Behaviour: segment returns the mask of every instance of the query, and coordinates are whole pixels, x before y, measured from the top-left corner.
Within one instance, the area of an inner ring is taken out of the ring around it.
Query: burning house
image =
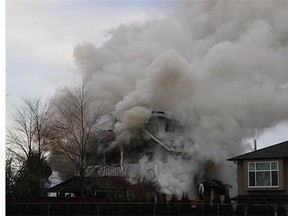
[[[110,128],[113,123],[116,128],[123,123],[109,119],[115,123],[107,122],[110,126],[109,130],[103,131],[101,142],[104,147],[102,157],[96,164],[90,165],[95,167],[95,176],[124,176],[133,185],[145,182],[153,185],[158,188],[158,192],[153,189],[155,195],[161,193],[165,194],[169,197],[175,195],[179,198],[184,194],[190,194],[194,193],[192,198],[203,200],[210,202],[222,202],[229,199],[229,189],[231,186],[224,184],[221,181],[207,178],[200,178],[200,176],[191,176],[191,180],[181,184],[179,190],[179,185],[175,185],[168,183],[164,180],[167,176],[171,177],[171,171],[169,161],[184,157],[186,153],[181,150],[177,144],[177,139],[181,139],[182,143],[185,138],[177,136],[177,132],[183,130],[170,112],[158,111],[152,111],[148,118],[139,125],[138,130],[128,139],[117,139],[117,129]],[[118,137],[122,136],[123,131],[118,131]],[[187,172],[193,172],[188,165]],[[199,187],[199,191],[197,193],[197,187]],[[189,163],[189,158],[186,159]],[[205,184],[205,193],[204,191]]]
[[[100,46],[96,46],[92,43],[83,43],[76,46],[74,50],[75,61],[93,97],[101,99],[106,111],[113,113],[110,127],[104,129],[106,134],[101,141],[97,153],[89,151],[91,167],[97,165],[98,175],[115,175],[121,172],[130,177],[131,181],[138,175],[155,177],[159,183],[163,193],[181,195],[186,192],[190,198],[199,198],[199,186],[203,175],[218,180],[203,184],[205,197],[219,189],[223,195],[223,185],[232,185],[231,196],[236,195],[237,175],[236,168],[231,163],[227,163],[226,159],[245,151],[249,145],[249,140],[268,128],[288,120],[287,70],[288,66],[287,58],[288,42],[286,21],[288,4],[284,1],[198,1],[179,1],[168,16],[139,26],[122,26],[109,32],[110,38]],[[57,163],[53,169],[60,172],[63,163]]]

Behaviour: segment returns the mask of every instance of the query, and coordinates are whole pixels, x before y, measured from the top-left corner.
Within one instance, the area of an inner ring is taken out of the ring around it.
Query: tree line
[[[101,148],[101,117],[108,113],[104,110],[103,101],[94,97],[86,81],[75,88],[66,88],[56,97],[51,99],[35,98],[26,98],[22,100],[22,104],[15,108],[9,115],[9,123],[6,130],[6,195],[11,196],[17,195],[34,196],[41,196],[45,188],[49,186],[49,177],[55,169],[65,178],[78,174],[81,178],[82,183],[85,176],[93,175],[93,157],[90,155],[96,154]]]

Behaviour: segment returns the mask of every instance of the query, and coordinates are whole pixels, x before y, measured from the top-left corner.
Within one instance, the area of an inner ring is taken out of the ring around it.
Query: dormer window
[[[249,188],[275,188],[279,187],[279,180],[278,182],[279,177],[278,162],[276,161],[269,161],[267,162],[248,162],[248,184]]]

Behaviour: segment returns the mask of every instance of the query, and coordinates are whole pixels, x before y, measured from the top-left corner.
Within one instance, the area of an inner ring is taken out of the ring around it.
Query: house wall
[[[245,177],[244,166],[243,164],[245,163],[242,161],[238,161],[237,168],[238,184],[238,195],[242,195],[245,194],[245,190],[244,187],[245,189],[244,182],[245,178],[247,178],[247,174]]]
[[[288,160],[286,159],[272,159],[268,160],[256,160],[238,161],[238,195],[260,195],[265,194],[265,195],[269,194],[278,195],[288,195]],[[248,162],[264,162],[267,161],[278,161],[279,167],[279,187],[275,188],[249,188],[248,185]]]
[[[283,177],[284,184],[283,182],[284,186],[285,191],[286,189],[286,193],[288,196],[288,159],[284,159],[286,160],[283,160],[283,169],[284,175],[283,173],[284,179]]]

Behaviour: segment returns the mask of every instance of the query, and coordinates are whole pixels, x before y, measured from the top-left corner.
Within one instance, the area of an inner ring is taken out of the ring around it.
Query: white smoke
[[[146,123],[151,116],[151,111],[144,107],[134,107],[129,110],[125,111],[123,115],[122,120],[115,125],[116,130],[122,131],[123,130],[129,130],[138,129]]]
[[[139,131],[142,127],[143,129],[144,124],[148,122],[148,121],[151,116],[151,111],[144,107],[137,106],[125,111],[123,115],[121,120],[118,121],[115,125],[115,131],[117,135],[117,143],[122,144],[129,144],[130,139],[137,135],[137,132],[139,135]]]
[[[184,189],[193,191],[192,186],[195,176],[208,172],[211,177],[215,177],[229,184],[235,185],[235,173],[231,174],[231,170],[235,170],[233,163],[226,162],[227,158],[234,156],[243,152],[244,140],[255,135],[255,131],[259,132],[288,119],[287,109],[288,105],[288,24],[288,1],[181,1],[173,2],[173,12],[165,19],[147,22],[141,27],[132,27],[122,26],[110,32],[112,38],[97,49],[92,43],[84,43],[77,46],[74,51],[76,62],[86,78],[88,77],[97,97],[103,98],[117,114],[123,121],[118,127],[132,131],[149,118],[148,110],[170,110],[184,130],[177,132],[180,137],[185,137],[184,141],[174,143],[185,152],[185,158],[172,158],[168,162],[170,169],[169,175],[162,179],[164,185],[170,185],[175,192],[182,194]],[[137,118],[136,123],[126,116],[130,113]],[[140,106],[143,112],[143,117],[139,116]],[[192,183],[187,186],[186,182]]]

